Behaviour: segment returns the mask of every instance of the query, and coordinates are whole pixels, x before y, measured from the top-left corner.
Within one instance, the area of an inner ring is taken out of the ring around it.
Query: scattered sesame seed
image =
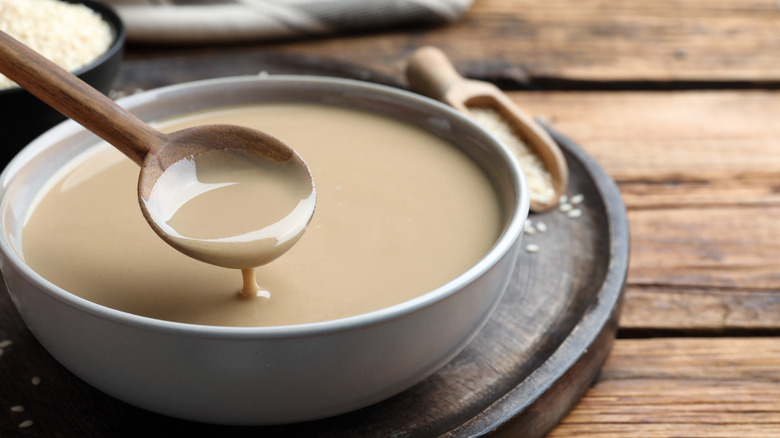
[[[540,222],[536,224],[536,229],[541,232],[545,232],[547,231],[547,227],[545,223],[541,222]]]
[[[20,413],[25,411],[25,410],[24,406],[20,405],[15,405],[10,408],[11,411],[16,413]]]
[[[527,244],[525,248],[527,252],[532,253],[538,252],[540,248],[539,245],[535,244]]]
[[[13,343],[13,341],[9,340],[5,340],[1,342],[0,343],[0,348],[6,348],[12,345]]]
[[[559,200],[559,204],[564,204],[568,202],[568,198],[566,194],[564,194],[560,196]]]
[[[571,218],[576,218],[581,216],[582,215],[582,211],[579,209],[574,209],[570,211],[566,214]]]
[[[19,428],[23,428],[22,429],[31,427],[32,425],[33,427],[33,421],[31,420],[25,420],[19,424]]]
[[[36,386],[40,384],[41,382],[41,378],[36,376],[31,379],[31,383]]]
[[[571,210],[572,210],[573,206],[571,204],[567,203],[561,203],[559,207],[560,211],[567,212]]]
[[[581,203],[584,199],[584,195],[580,194],[579,194],[572,196],[572,197],[569,202],[572,204],[577,204]]]

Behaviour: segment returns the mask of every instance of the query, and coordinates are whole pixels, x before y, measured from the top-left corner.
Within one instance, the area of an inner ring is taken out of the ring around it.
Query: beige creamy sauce
[[[107,145],[99,145],[82,155],[55,177],[32,210],[23,230],[23,257],[32,268],[53,283],[88,300],[117,309],[154,318],[198,324],[234,326],[271,326],[324,321],[360,314],[401,303],[444,285],[474,265],[494,244],[501,230],[500,206],[489,179],[465,154],[438,138],[412,126],[383,117],[335,107],[299,104],[277,104],[227,109],[191,115],[162,125],[166,131],[207,123],[243,124],[272,134],[293,147],[307,161],[317,186],[317,209],[305,235],[283,256],[257,269],[257,280],[273,294],[270,300],[248,300],[237,296],[242,282],[233,270],[206,264],[182,254],[163,242],[144,221],[136,200],[137,165]]]
[[[269,263],[291,248],[304,233],[315,208],[316,198],[313,182],[308,172],[294,160],[278,162],[254,153],[238,150],[211,150],[192,156],[175,163],[166,169],[155,183],[148,198],[142,200],[148,213],[159,230],[176,249],[196,259],[219,266],[244,270],[242,294],[248,296],[260,294],[268,298],[268,291],[261,290],[255,281],[254,268]]]

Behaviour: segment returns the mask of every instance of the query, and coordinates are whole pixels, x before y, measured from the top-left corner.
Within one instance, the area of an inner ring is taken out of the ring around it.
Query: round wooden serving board
[[[187,422],[150,413],[128,405],[99,392],[66,371],[37,343],[17,314],[7,293],[0,291],[0,342],[7,341],[0,356],[0,436],[67,437],[144,437],[186,435],[230,437],[257,436],[310,437],[460,437],[485,435],[541,437],[561,420],[593,382],[609,352],[615,333],[628,262],[629,234],[625,208],[615,183],[590,156],[571,140],[551,130],[566,156],[571,173],[568,196],[583,195],[580,217],[571,217],[559,209],[529,216],[532,224],[544,223],[547,229],[523,236],[523,245],[536,244],[539,251],[522,253],[509,288],[494,316],[461,354],[434,375],[401,394],[383,402],[355,412],[314,422],[272,427],[228,427]],[[225,65],[198,58],[128,63],[120,80],[124,88],[149,88],[134,80],[140,69],[158,76],[144,75],[146,83],[157,85],[216,76],[225,72],[208,70],[214,65]],[[317,62],[292,63],[288,58],[280,72],[278,60],[270,66],[267,59],[245,64],[259,72],[325,74],[371,79],[371,75],[354,68],[333,68],[328,72],[312,71]],[[32,420],[32,427],[19,428],[23,421]],[[24,406],[23,413],[10,409],[15,406]]]

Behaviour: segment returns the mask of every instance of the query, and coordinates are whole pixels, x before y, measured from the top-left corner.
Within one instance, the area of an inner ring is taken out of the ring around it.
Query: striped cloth
[[[348,32],[385,29],[393,27],[412,25],[433,25],[451,22],[459,18],[471,6],[472,0],[103,0],[114,7],[126,24],[128,40],[139,42],[195,43],[202,42],[265,40],[319,36]]]

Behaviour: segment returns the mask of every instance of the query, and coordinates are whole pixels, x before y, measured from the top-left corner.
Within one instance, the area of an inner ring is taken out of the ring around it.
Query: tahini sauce
[[[136,195],[137,166],[108,145],[99,145],[82,155],[57,176],[30,213],[21,238],[25,262],[49,281],[83,298],[113,308],[154,318],[198,324],[233,326],[268,326],[307,323],[341,318],[392,306],[442,286],[475,264],[497,240],[501,226],[499,202],[488,178],[466,155],[444,141],[415,127],[384,117],[336,107],[301,104],[275,104],[225,109],[190,115],[162,125],[168,132],[203,123],[241,124],[268,132],[294,147],[307,161],[317,185],[317,211],[302,239],[282,257],[256,270],[260,283],[273,294],[270,300],[245,300],[236,295],[242,284],[235,271],[202,263],[169,247],[149,228],[139,211]]]
[[[270,292],[260,289],[256,281],[255,268],[273,261],[292,247],[304,233],[316,206],[316,194],[313,182],[308,172],[294,160],[276,161],[264,156],[241,150],[210,150],[184,159],[169,166],[156,181],[147,198],[141,200],[158,230],[175,248],[189,256],[214,265],[242,270],[243,285],[241,293],[248,297],[258,295],[270,298]]]

